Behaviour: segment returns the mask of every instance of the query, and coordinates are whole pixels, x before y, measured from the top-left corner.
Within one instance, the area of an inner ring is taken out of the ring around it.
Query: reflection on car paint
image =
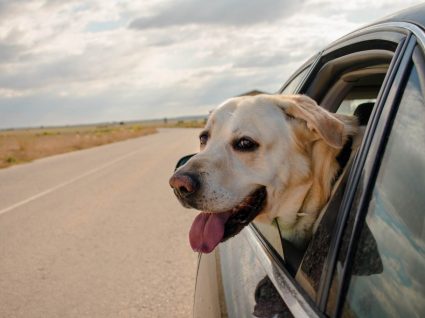
[[[221,244],[219,248],[221,264],[220,268],[222,277],[225,303],[228,317],[271,317],[291,317],[290,312],[284,304],[275,288],[268,279],[264,270],[258,261],[256,256],[250,249],[243,245],[244,240],[230,240]],[[268,301],[266,295],[273,296]]]

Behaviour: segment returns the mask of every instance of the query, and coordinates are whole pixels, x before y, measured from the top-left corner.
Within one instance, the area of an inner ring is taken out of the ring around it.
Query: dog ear
[[[318,134],[326,143],[335,148],[342,148],[344,140],[344,124],[338,119],[325,109],[321,107],[312,99],[304,95],[274,95],[273,98],[279,107],[288,115],[295,118],[303,120],[307,123],[307,127]]]

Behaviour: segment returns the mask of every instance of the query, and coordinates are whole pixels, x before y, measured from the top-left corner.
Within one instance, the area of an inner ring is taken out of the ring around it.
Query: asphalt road
[[[198,147],[197,129],[164,129],[157,134],[90,149],[42,159],[31,163],[0,170],[0,317],[191,317],[197,255],[189,248],[188,235],[190,225],[196,213],[181,207],[169,188],[168,181],[175,163],[182,155],[195,152]]]

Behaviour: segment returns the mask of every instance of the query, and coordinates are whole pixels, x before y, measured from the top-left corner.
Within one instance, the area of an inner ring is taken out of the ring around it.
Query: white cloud
[[[155,0],[139,2],[127,0],[64,1],[60,0],[8,1],[0,0],[0,127],[64,124],[173,116],[204,113],[224,99],[251,89],[275,91],[303,61],[315,53],[325,45],[352,30],[416,1],[380,1],[371,3],[361,0],[347,2],[343,10],[337,0],[275,1],[260,2],[236,0],[208,2],[209,10],[203,9],[206,3],[200,0],[172,1]]]
[[[243,25],[247,26],[259,23],[269,23],[290,15],[302,1],[289,0],[285,1],[265,0],[261,1],[251,0],[219,0],[206,2],[197,0],[187,0],[169,2],[156,13],[136,18],[130,24],[130,28],[140,29],[157,28],[181,25],[189,25],[193,24],[200,25],[223,25],[238,26]]]

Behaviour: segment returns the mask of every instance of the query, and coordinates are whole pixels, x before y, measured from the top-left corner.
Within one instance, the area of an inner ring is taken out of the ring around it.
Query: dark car
[[[356,115],[365,134],[360,148],[346,159],[346,167],[333,191],[330,201],[321,214],[319,224],[308,246],[301,250],[282,238],[276,224],[267,225],[254,222],[235,237],[223,243],[211,254],[200,254],[194,303],[194,317],[213,317],[425,317],[425,77],[425,4],[404,11],[349,34],[335,42],[309,60],[288,80],[279,93],[298,93],[310,96],[329,111]]]

